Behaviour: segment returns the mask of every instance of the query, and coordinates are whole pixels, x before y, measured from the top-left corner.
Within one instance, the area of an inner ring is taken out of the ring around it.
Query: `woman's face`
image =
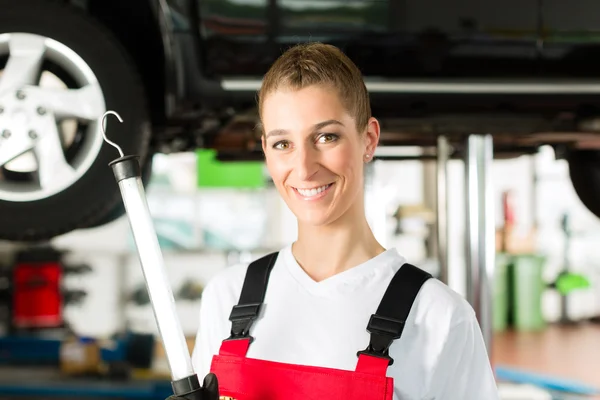
[[[264,130],[263,145],[268,170],[281,196],[301,223],[313,225],[324,225],[336,221],[355,205],[362,207],[364,163],[372,157],[379,138],[379,124],[374,118],[370,119],[366,132],[357,132],[355,120],[343,107],[335,91],[327,88],[313,86],[298,90],[279,90],[270,94],[263,100],[262,121]]]

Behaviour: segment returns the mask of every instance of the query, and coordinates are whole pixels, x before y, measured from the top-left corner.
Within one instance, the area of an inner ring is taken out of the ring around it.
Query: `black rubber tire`
[[[42,35],[53,39],[69,47],[85,60],[95,73],[104,94],[107,109],[117,111],[123,119],[123,124],[111,116],[108,122],[108,136],[114,138],[125,153],[139,155],[141,164],[145,163],[148,151],[151,129],[144,89],[134,63],[115,37],[99,23],[79,10],[57,1],[39,0],[0,0],[0,33],[22,32]],[[25,202],[0,201],[0,240],[29,241],[44,241],[76,229],[89,227],[100,221],[122,201],[117,184],[108,163],[119,156],[115,148],[105,144],[90,169],[74,184],[61,192],[39,201]]]
[[[567,157],[569,168],[570,178],[575,191],[582,202],[593,214],[600,218],[600,150],[576,150],[569,153]]]

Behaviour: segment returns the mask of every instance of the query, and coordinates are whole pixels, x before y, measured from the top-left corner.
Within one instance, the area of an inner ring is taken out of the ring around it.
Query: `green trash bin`
[[[546,325],[543,315],[542,306],[542,299],[546,286],[543,280],[543,271],[546,259],[542,255],[528,254],[526,255],[516,255],[512,256],[511,271],[511,294],[512,322],[516,330],[521,331],[535,331],[542,330]]]

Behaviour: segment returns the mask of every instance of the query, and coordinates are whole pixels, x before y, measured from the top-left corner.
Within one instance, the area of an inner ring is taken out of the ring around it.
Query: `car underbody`
[[[448,140],[450,158],[465,159],[469,135],[492,135],[495,159],[535,154],[541,146],[553,146],[556,157],[568,161],[573,185],[582,202],[600,218],[600,51],[593,33],[582,35],[544,35],[533,16],[548,11],[525,5],[526,30],[477,29],[469,19],[434,29],[427,25],[435,22],[419,2],[414,4],[413,24],[402,25],[387,14],[401,16],[404,12],[397,1],[362,2],[363,14],[343,3],[313,10],[313,1],[298,9],[274,0],[264,4],[182,0],[128,0],[126,8],[120,0],[83,0],[58,2],[47,0],[0,0],[0,103],[0,230],[0,240],[43,241],[76,229],[100,226],[125,213],[107,164],[114,157],[113,150],[102,144],[99,118],[109,109],[123,116],[123,124],[108,123],[110,131],[127,152],[139,155],[145,183],[150,178],[153,154],[215,149],[220,161],[263,160],[260,125],[256,107],[256,94],[263,74],[286,46],[318,39],[336,45],[358,64],[370,94],[372,113],[381,123],[380,149],[375,158],[392,160],[437,158],[436,146],[441,136]],[[493,20],[509,26],[513,17],[498,21],[495,14],[507,11],[502,6],[490,14],[479,9],[481,21]],[[48,74],[60,85],[45,85]],[[455,10],[447,10],[443,18],[454,18]],[[403,151],[407,146],[423,149],[418,152]],[[360,25],[361,17],[370,23]]]

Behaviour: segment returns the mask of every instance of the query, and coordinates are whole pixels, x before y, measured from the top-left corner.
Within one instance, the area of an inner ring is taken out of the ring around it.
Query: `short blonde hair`
[[[334,46],[317,42],[312,42],[293,46],[282,54],[275,62],[264,76],[262,86],[258,93],[258,102],[259,114],[262,119],[263,103],[268,94],[275,92],[280,88],[298,90],[315,85],[329,87],[337,91],[339,97],[346,110],[355,118],[357,131],[361,132],[365,129],[371,116],[371,107],[368,93],[359,68],[341,50]]]

